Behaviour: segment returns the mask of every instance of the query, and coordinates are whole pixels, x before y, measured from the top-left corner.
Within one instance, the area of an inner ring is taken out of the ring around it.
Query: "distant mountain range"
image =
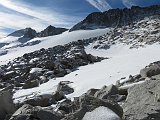
[[[28,38],[32,39],[36,37],[45,37],[49,36],[56,35],[60,34],[68,30],[69,29],[63,28],[57,28],[53,26],[49,25],[51,26],[48,26],[47,28],[40,32],[36,32],[35,30],[31,28],[27,28],[19,30],[16,31],[8,35],[9,36],[19,37]]]

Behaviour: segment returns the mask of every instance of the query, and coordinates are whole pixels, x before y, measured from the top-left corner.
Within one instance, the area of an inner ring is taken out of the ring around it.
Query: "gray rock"
[[[145,77],[149,77],[160,74],[160,62],[156,62],[151,64],[150,65],[145,67],[145,68],[140,71],[141,76],[145,78]]]
[[[1,91],[0,94],[0,120],[5,120],[3,119],[7,116],[6,115],[14,113],[16,108],[15,107],[15,106],[12,99],[12,94],[11,90],[6,90],[8,91]]]
[[[128,95],[125,104],[123,105],[124,115],[124,119],[127,120],[159,120],[160,116],[160,81],[158,80],[148,80],[141,84],[133,86],[134,87],[129,88],[128,93]]]
[[[109,96],[118,94],[118,88],[116,86],[112,85],[108,86],[106,86],[102,87],[99,91],[96,92],[94,96],[100,99],[107,99]]]
[[[68,86],[68,84],[72,83],[68,81],[62,81],[58,84],[57,91],[60,91],[64,93],[62,94],[66,94],[64,95],[70,94],[74,92],[74,89]]]
[[[24,84],[22,88],[25,89],[27,89],[37,87],[39,86],[39,81],[37,80],[31,80],[33,81],[28,81]]]
[[[9,120],[60,120],[63,116],[59,113],[57,113],[50,109],[44,109],[40,107],[33,107],[29,105],[25,104],[27,105],[24,105],[20,108],[13,114]]]
[[[86,112],[88,112],[92,111],[98,107],[102,106],[107,107],[117,114],[121,119],[123,115],[123,110],[117,103],[110,100],[104,100],[96,98],[95,97],[84,94],[85,95],[80,96],[80,97],[75,99],[70,108],[72,112],[73,113],[68,114],[63,120],[82,120],[82,119],[84,116]]]
[[[100,89],[91,89],[87,91],[86,94],[91,96],[95,96],[93,95]]]
[[[27,99],[22,103],[24,104],[28,104],[34,106],[38,106],[45,107],[49,106],[53,104],[55,104],[59,101],[65,98],[64,94],[62,94],[64,93],[60,91],[56,91],[53,95],[47,94],[36,96],[31,99]]]

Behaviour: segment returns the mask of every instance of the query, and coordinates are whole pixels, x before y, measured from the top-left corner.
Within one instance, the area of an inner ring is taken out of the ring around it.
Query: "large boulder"
[[[60,91],[64,93],[65,95],[70,94],[74,92],[74,89],[69,86],[68,84],[72,83],[69,81],[62,81],[58,84],[57,91]]]
[[[60,120],[63,116],[59,113],[54,112],[52,109],[45,109],[44,107],[44,109],[40,107],[33,107],[27,104],[24,105],[20,108],[13,114],[9,120]]]
[[[38,106],[45,107],[49,106],[53,104],[55,104],[59,101],[65,98],[64,94],[62,94],[64,93],[60,91],[56,91],[56,92],[51,95],[52,94],[45,94],[34,97],[35,98],[25,100],[22,104],[28,104],[34,106]]]
[[[113,85],[108,85],[110,86],[105,86],[100,89],[100,90],[96,92],[94,96],[100,99],[106,99],[110,96],[118,94],[118,88],[117,87]]]
[[[153,63],[148,66],[145,67],[145,68],[140,71],[140,75],[145,78],[145,77],[149,77],[160,74],[160,62],[159,61],[154,63]]]
[[[129,88],[128,93],[128,95],[126,101],[123,106],[124,114],[124,119],[127,120],[159,120],[160,118],[160,81],[158,80],[148,80],[143,83],[138,85],[132,86],[134,87]]]
[[[5,115],[12,114],[15,112],[15,106],[12,99],[12,94],[11,90],[7,90],[5,91],[1,91],[0,94],[0,120],[5,120],[3,119],[7,116]]]

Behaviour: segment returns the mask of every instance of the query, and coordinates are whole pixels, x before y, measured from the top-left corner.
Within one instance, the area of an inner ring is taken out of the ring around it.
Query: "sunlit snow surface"
[[[100,88],[104,85],[106,85],[115,84],[117,80],[118,80],[123,77],[127,77],[132,74],[133,75],[138,74],[140,70],[141,69],[147,65],[152,62],[154,62],[160,59],[160,53],[159,55],[160,48],[159,44],[149,45],[144,48],[134,49],[129,49],[129,46],[120,44],[116,44],[109,49],[107,50],[98,50],[92,49],[92,45],[91,45],[87,47],[86,48],[87,53],[90,53],[94,55],[106,57],[109,57],[109,59],[106,59],[100,62],[95,63],[80,67],[75,71],[69,74],[64,77],[58,78],[56,80],[52,79],[47,83],[45,83],[45,88],[42,84],[40,87],[34,88],[31,90],[21,90],[17,91],[14,95],[14,98],[18,98],[25,93],[27,95],[28,93],[28,95],[34,92],[40,94],[41,94],[44,90],[46,94],[48,90],[49,91],[57,85],[59,81],[70,81],[74,83],[70,84],[70,86],[74,88],[75,92],[67,96],[71,98],[79,96],[84,93],[91,88]],[[52,91],[54,92],[54,88]]]
[[[120,119],[113,111],[106,107],[104,107],[102,106],[97,108],[91,112],[87,112],[83,118],[82,120],[120,120]]]

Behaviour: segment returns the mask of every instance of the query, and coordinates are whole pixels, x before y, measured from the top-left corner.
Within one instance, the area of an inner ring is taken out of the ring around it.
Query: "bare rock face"
[[[159,120],[160,116],[160,81],[158,80],[148,80],[143,83],[138,85],[132,86],[134,87],[129,88],[128,93],[128,95],[126,101],[123,106],[124,114],[124,120]]]
[[[7,116],[5,115],[12,114],[15,112],[15,105],[13,103],[12,96],[12,92],[9,90],[5,90],[7,91],[1,91],[0,94],[0,120],[5,120],[3,119]]]

